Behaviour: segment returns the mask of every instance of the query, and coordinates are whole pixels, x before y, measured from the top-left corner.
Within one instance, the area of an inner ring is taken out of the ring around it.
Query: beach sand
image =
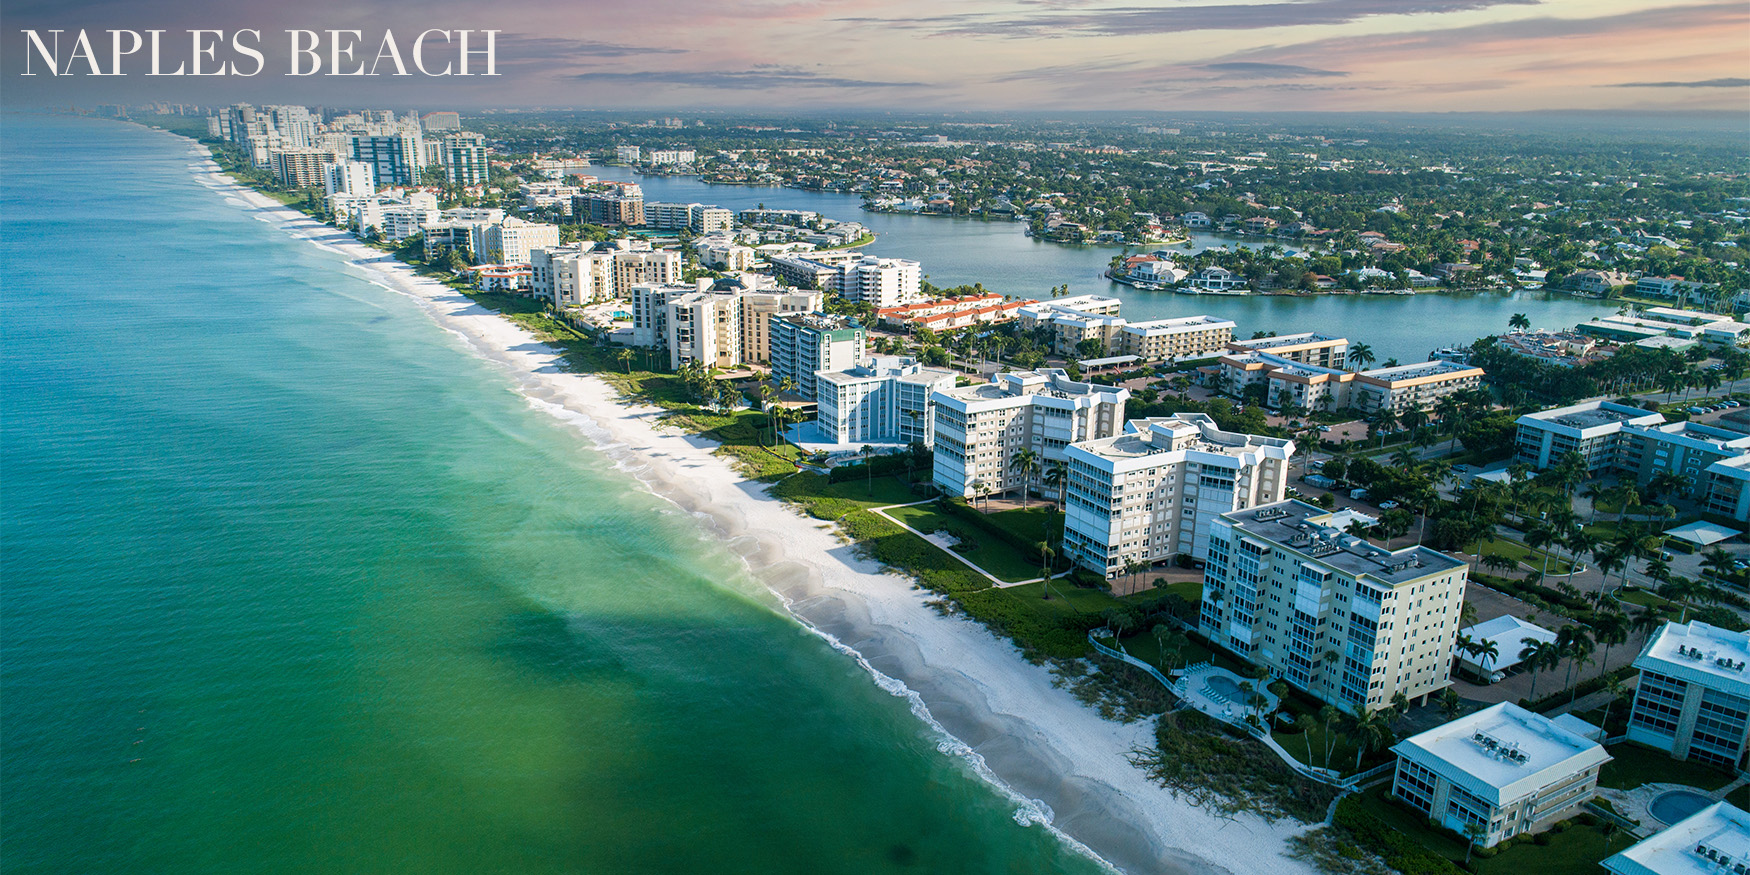
[[[389,256],[229,180],[211,162],[197,159],[196,178],[256,217],[343,256],[375,283],[418,300],[437,323],[463,340],[474,353],[499,365],[533,404],[573,423],[597,446],[654,491],[713,526],[794,616],[866,666],[885,690],[910,699],[915,714],[940,728],[943,754],[958,756],[1017,799],[1017,821],[1045,823],[1118,869],[1131,873],[1311,873],[1313,868],[1283,855],[1287,839],[1308,827],[1290,820],[1272,824],[1256,817],[1222,818],[1186,803],[1149,781],[1127,758],[1151,739],[1150,721],[1126,725],[1104,719],[1065,690],[1054,687],[1048,669],[1027,663],[1014,645],[968,619],[941,615],[925,603],[930,594],[856,554],[829,525],[800,515],[739,475],[709,441],[658,425],[659,409],[628,405],[599,378],[565,372],[558,356],[526,331],[441,284],[419,276]]]

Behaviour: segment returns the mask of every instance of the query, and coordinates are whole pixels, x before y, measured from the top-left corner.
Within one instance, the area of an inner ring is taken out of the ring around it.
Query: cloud
[[[1194,68],[1244,78],[1290,78],[1313,77],[1340,77],[1350,75],[1345,71],[1335,71],[1299,65],[1257,62],[1223,62],[1199,65]]]
[[[557,61],[582,58],[616,58],[652,54],[686,54],[686,49],[636,46],[596,41],[537,36],[525,34],[504,34],[497,37],[499,57],[522,60]]]
[[[575,74],[572,79],[591,82],[648,85],[672,85],[691,88],[730,90],[752,90],[782,88],[899,88],[923,87],[924,82],[880,81],[820,75],[797,68],[763,66],[739,71],[657,71],[635,72],[590,72]]]
[[[1090,36],[1131,36],[1213,30],[1245,30],[1314,25],[1339,25],[1370,17],[1464,12],[1506,5],[1537,5],[1541,0],[1312,0],[1308,2],[1273,2],[1242,4],[1211,4],[1162,8],[1126,7],[1047,11],[1010,18],[993,14],[882,20],[889,27],[917,27],[941,35],[1017,37]],[[834,21],[869,22],[868,18],[842,18]]]
[[[1750,87],[1750,78],[1717,78],[1707,80],[1685,81],[1641,82],[1616,83],[1603,87],[1630,88],[1727,88]]]

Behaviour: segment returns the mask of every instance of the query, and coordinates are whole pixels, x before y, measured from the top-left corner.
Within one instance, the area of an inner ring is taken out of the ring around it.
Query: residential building
[[[1358,372],[1353,381],[1350,404],[1366,414],[1388,408],[1399,415],[1411,409],[1432,410],[1440,399],[1456,392],[1474,390],[1480,386],[1485,373],[1478,367],[1447,361],[1430,361],[1421,363]]]
[[[1621,272],[1598,270],[1583,270],[1569,276],[1567,282],[1569,287],[1575,291],[1590,295],[1604,295],[1616,288],[1627,286],[1635,282],[1633,278]]]
[[[1699,761],[1733,771],[1746,768],[1746,743],[1750,738],[1750,677],[1746,677],[1746,666],[1750,661],[1750,632],[1732,632],[1693,619],[1686,624],[1667,623],[1649,639],[1632,665],[1641,672],[1629,718],[1628,739],[1666,751],[1675,759]]]
[[[921,300],[921,264],[915,261],[864,256],[843,266],[840,272],[838,291],[843,298],[868,304],[876,308],[891,308]]]
[[[417,184],[424,166],[423,143],[419,133],[403,131],[389,134],[375,135],[360,134],[352,138],[352,160],[371,165],[374,181],[380,186],[405,186]]]
[[[673,229],[690,228],[692,220],[692,211],[694,207],[703,208],[703,204],[687,203],[645,202],[644,207],[645,224],[649,227],[660,229]]]
[[[440,142],[440,162],[444,168],[447,181],[455,185],[470,186],[485,184],[490,177],[484,136],[476,133],[466,132],[444,136]]]
[[[1300,363],[1268,352],[1223,354],[1214,365],[1199,369],[1207,385],[1237,396],[1253,385],[1262,385],[1266,407],[1278,408],[1291,405],[1312,411],[1332,411],[1349,407],[1353,399],[1351,388],[1357,375],[1339,368]]]
[[[297,188],[324,186],[326,181],[326,168],[333,163],[333,157],[324,149],[303,147],[275,150],[270,153],[270,161],[274,175],[283,184]]]
[[[1586,463],[1588,475],[1596,475],[1619,466],[1622,430],[1626,426],[1649,426],[1664,423],[1664,417],[1656,412],[1606,401],[1590,401],[1578,404],[1522,415],[1517,421],[1515,460],[1541,470],[1554,464],[1569,452],[1578,453]]]
[[[743,297],[735,292],[696,291],[668,298],[665,303],[665,345],[670,355],[670,367],[677,370],[684,365],[695,362],[710,368],[729,368],[743,363],[742,337]]]
[[[1638,297],[1647,297],[1681,299],[1700,293],[1707,285],[1703,283],[1687,281],[1682,277],[1673,275],[1665,277],[1642,277],[1635,283],[1634,294]]]
[[[694,163],[696,159],[696,151],[689,149],[678,149],[676,150],[652,150],[647,153],[646,161],[651,164],[674,164],[681,165]]]
[[[1126,322],[1118,314],[1121,303],[1119,299],[1088,295],[1062,299],[1043,301],[1020,308],[1016,311],[1022,330],[1030,330],[1040,326],[1050,327],[1052,334],[1051,353],[1064,356],[1082,356],[1076,347],[1084,341],[1099,340],[1101,354],[1112,351]]]
[[[731,272],[750,270],[756,260],[755,249],[731,242],[696,243],[695,248],[701,266]]]
[[[660,347],[668,342],[667,304],[671,300],[700,291],[699,286],[646,282],[627,287],[626,294],[630,298],[633,321],[631,345],[648,348]]]
[[[946,494],[973,497],[981,487],[997,493],[1020,487],[1038,477],[1013,468],[1015,454],[1028,449],[1040,455],[1042,466],[1066,460],[1066,447],[1075,442],[1113,436],[1123,427],[1123,408],[1131,393],[1126,389],[1072,381],[1061,368],[996,374],[987,383],[936,392],[934,483]]]
[[[1447,687],[1469,564],[1420,545],[1391,551],[1345,531],[1357,518],[1352,510],[1326,511],[1297,499],[1224,513],[1210,527],[1199,630],[1212,641],[1272,671],[1309,694],[1346,710],[1385,708],[1398,693],[1416,701]]]
[[[1512,836],[1539,832],[1561,819],[1572,816],[1595,795],[1600,767],[1611,759],[1599,743],[1560,726],[1554,720],[1505,701],[1436,727],[1397,743],[1391,750],[1397,757],[1392,794],[1442,826],[1472,838],[1479,847],[1491,847]]]
[[[766,259],[772,270],[773,276],[800,288],[838,291],[841,283],[841,265],[847,258],[834,258],[832,253],[810,253],[796,255],[772,255]]]
[[[1284,360],[1327,368],[1342,369],[1346,367],[1349,342],[1346,338],[1311,332],[1243,340],[1235,340],[1227,344],[1227,349],[1242,353],[1253,352],[1265,352]]]
[[[1703,497],[1707,495],[1706,480],[1708,469],[1716,463],[1750,455],[1750,436],[1709,425],[1686,421],[1658,424],[1630,425],[1621,430],[1621,445],[1616,466],[1626,473],[1633,474],[1637,484],[1644,487],[1662,471],[1684,478],[1693,494]]]
[[[773,319],[792,315],[820,312],[823,308],[823,293],[815,291],[780,290],[776,291],[755,291],[744,293],[742,335],[743,362],[769,363],[771,359],[771,323]]]
[[[899,357],[874,357],[845,370],[819,372],[816,376],[817,426],[825,442],[837,444],[886,444],[934,446],[934,393],[954,388],[958,375],[953,371],[922,366],[915,359]]]
[[[461,129],[460,117],[458,113],[447,111],[435,111],[421,116],[421,124],[424,131],[428,133],[440,133],[452,131],[457,131]]]
[[[504,264],[529,264],[533,248],[554,248],[560,244],[560,232],[557,225],[529,222],[513,217],[508,217],[499,222],[478,224],[473,229],[471,247],[476,260]]]
[[[625,291],[637,285],[650,283],[663,284],[681,283],[685,266],[679,252],[674,250],[617,250],[613,253],[614,295],[624,296]]]
[[[582,222],[607,225],[642,226],[646,224],[645,203],[641,193],[633,194],[621,189],[609,192],[586,192],[573,197],[573,214]]]
[[[934,331],[948,330],[981,323],[1000,323],[1015,319],[1020,308],[1038,302],[1031,300],[1007,300],[1003,295],[992,293],[926,301],[877,310],[877,316],[882,322],[894,327],[928,328]]]
[[[339,195],[350,197],[369,196],[375,194],[376,189],[373,165],[354,161],[339,161],[325,166],[323,180],[326,194],[330,196]]]
[[[535,247],[530,249],[531,291],[534,297],[551,300],[556,308],[585,305],[614,298],[617,287],[615,283],[614,252],[595,250],[592,243],[585,242],[556,247]]]
[[[1708,512],[1730,517],[1738,522],[1750,522],[1750,454],[1714,462],[1705,469],[1699,494],[1705,498],[1705,508]]]
[[[637,163],[641,160],[642,154],[642,150],[640,146],[634,145],[620,145],[615,147],[615,151],[616,159],[625,163]]]
[[[1750,872],[1750,815],[1728,802],[1716,802],[1665,829],[1602,861],[1601,866],[1612,875],[1745,875]]]
[[[1120,435],[1071,443],[1064,451],[1068,464],[1065,531],[1062,548],[1068,558],[1108,579],[1123,574],[1132,563],[1148,564],[1182,555],[1204,559],[1211,525],[1220,513],[1282,501],[1288,479],[1288,464],[1296,447],[1291,440],[1222,431],[1206,413],[1181,413],[1170,417],[1129,421]]]
[[[1115,353],[1136,356],[1145,361],[1159,361],[1204,356],[1222,349],[1232,340],[1235,324],[1230,320],[1204,315],[1126,323],[1120,329]]]
[[[817,372],[846,370],[866,357],[866,331],[860,324],[842,317],[811,313],[769,318],[769,355],[772,376],[779,380],[790,378],[795,382],[798,394],[805,398],[812,398],[818,395]]]

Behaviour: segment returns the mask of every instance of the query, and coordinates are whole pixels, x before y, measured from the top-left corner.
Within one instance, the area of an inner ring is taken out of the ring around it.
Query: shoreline
[[[1073,845],[1125,872],[1301,873],[1312,867],[1281,855],[1287,839],[1305,828],[1296,821],[1267,822],[1252,816],[1226,820],[1177,799],[1128,762],[1129,751],[1150,741],[1150,721],[1127,725],[1108,721],[1053,684],[1049,670],[1026,662],[1014,646],[973,621],[939,615],[925,603],[929,595],[855,554],[832,526],[803,516],[770,495],[763,484],[743,479],[709,440],[658,424],[659,408],[633,406],[597,377],[565,371],[556,353],[509,320],[339,231],[227,178],[195,142],[171,133],[195,149],[197,181],[293,237],[342,256],[376,285],[414,299],[436,324],[461,340],[475,354],[500,367],[532,406],[578,429],[591,444],[649,489],[707,524],[744,560],[752,576],[778,597],[787,613],[864,667],[883,690],[909,700],[914,714],[939,732],[939,750],[961,759],[1017,802],[1017,823],[1045,823]]]

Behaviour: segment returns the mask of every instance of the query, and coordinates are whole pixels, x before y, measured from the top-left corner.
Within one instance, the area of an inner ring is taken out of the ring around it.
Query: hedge
[[[873,469],[873,477],[903,474],[909,470],[916,471],[930,471],[930,462],[926,459],[914,459],[909,450],[872,457],[860,463],[838,466],[831,469],[828,476],[830,482],[835,483],[864,478],[870,476],[869,469]]]
[[[1363,809],[1358,799],[1352,796],[1339,803],[1333,822],[1352,833],[1360,844],[1378,854],[1390,866],[1405,875],[1463,875],[1463,870],[1447,858],[1428,849],[1412,838],[1393,829],[1381,820]]]

